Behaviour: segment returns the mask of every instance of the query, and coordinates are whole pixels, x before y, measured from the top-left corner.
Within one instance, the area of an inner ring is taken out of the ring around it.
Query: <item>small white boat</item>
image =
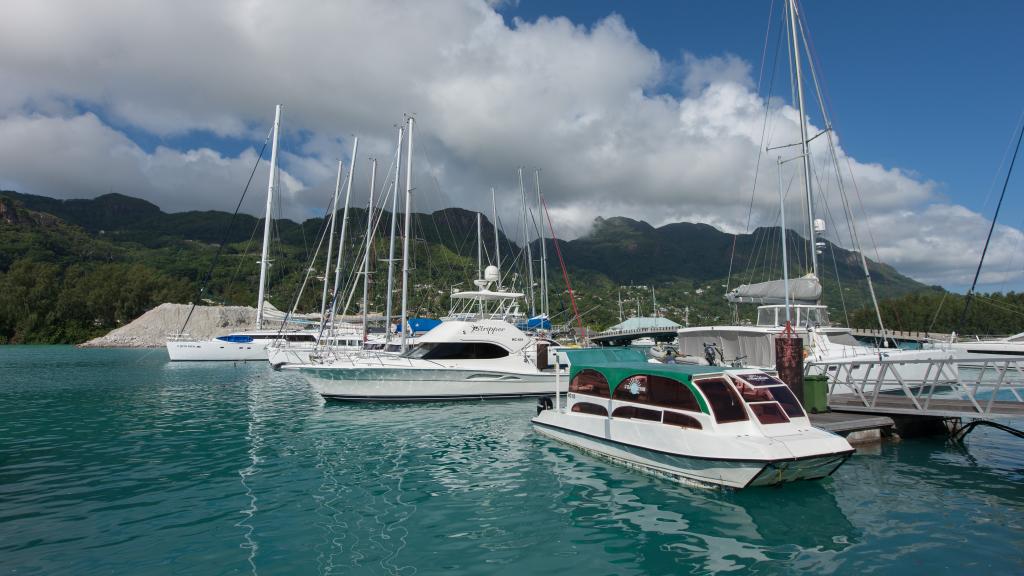
[[[543,398],[532,424],[538,433],[639,471],[688,485],[741,488],[823,478],[833,473],[855,451],[843,437],[813,427],[799,402],[786,384],[771,374],[752,369],[648,363],[637,350],[600,348],[558,351],[570,364],[569,384],[563,407],[559,394],[553,403]]]
[[[268,360],[268,347],[272,342],[283,341],[298,344],[315,344],[315,333],[304,331],[283,332],[278,330],[251,330],[237,332],[205,340],[196,340],[185,335],[168,337],[166,347],[171,361],[249,361]]]

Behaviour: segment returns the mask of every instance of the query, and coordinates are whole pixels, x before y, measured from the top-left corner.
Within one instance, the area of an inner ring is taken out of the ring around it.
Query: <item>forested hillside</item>
[[[255,306],[262,223],[257,217],[212,211],[166,214],[150,202],[113,193],[90,200],[64,200],[0,191],[0,342],[80,342],[126,323],[161,302],[189,302],[197,299],[197,288],[218,259],[199,302]],[[736,321],[735,312],[724,300],[725,287],[779,277],[778,230],[760,229],[748,235],[734,237],[703,224],[678,223],[655,228],[644,222],[619,217],[597,220],[590,234],[559,244],[585,325],[601,330],[618,321],[620,297],[625,315],[653,315],[655,299],[660,314],[693,324]],[[413,216],[412,304],[415,314],[437,316],[447,311],[451,289],[470,289],[476,274],[476,213],[452,208]],[[280,309],[289,309],[298,296],[300,310],[319,310],[325,268],[324,249],[312,260],[325,222],[318,218],[298,222],[275,220],[269,300]],[[857,310],[869,302],[857,255],[829,244],[822,258],[825,298],[837,320],[870,325],[870,317]],[[352,297],[348,311],[357,313],[362,295],[351,288],[361,278],[352,267],[360,262],[367,211],[352,208],[348,228],[352,232],[346,244],[342,306]],[[870,263],[877,290],[882,297],[931,298],[938,293],[881,264]],[[389,214],[384,213],[373,243],[370,310],[384,310]],[[570,303],[552,241],[548,240],[551,315],[556,323],[570,320]],[[523,291],[524,259],[520,247],[501,234],[502,267],[510,284]],[[926,329],[925,314],[904,314],[907,299],[892,306],[902,314],[903,329]],[[809,248],[805,240],[791,231],[787,236],[796,269]],[[484,218],[485,259],[494,261],[493,228]],[[1010,325],[982,322],[987,331],[1007,332]],[[739,318],[752,318],[754,306],[740,307]],[[534,258],[540,253],[539,241],[533,242]],[[312,266],[307,285],[301,283]],[[930,304],[914,299],[922,309]]]

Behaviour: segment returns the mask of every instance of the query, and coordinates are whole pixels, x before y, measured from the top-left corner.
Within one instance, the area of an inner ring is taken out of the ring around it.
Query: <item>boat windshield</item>
[[[778,423],[773,421],[769,422],[762,418],[759,411],[774,411],[774,409],[766,408],[754,408],[755,404],[764,403],[777,403],[781,411],[785,411],[785,416],[792,417],[804,417],[805,413],[790,389],[785,385],[761,387],[756,387],[737,377],[734,381],[743,400],[749,404],[762,423]],[[767,417],[774,418],[773,414]],[[788,421],[787,417],[784,421]]]
[[[710,404],[715,418],[718,423],[729,423],[749,420],[742,401],[733,388],[722,378],[708,378],[708,379],[693,381],[703,393]]]

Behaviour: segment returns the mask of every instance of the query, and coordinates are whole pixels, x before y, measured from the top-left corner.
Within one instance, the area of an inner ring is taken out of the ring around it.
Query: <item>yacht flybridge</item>
[[[439,326],[429,331],[400,355],[366,353],[314,358],[306,365],[285,365],[285,369],[297,369],[325,399],[356,401],[418,401],[505,398],[548,395],[552,389],[558,368],[553,349],[556,343],[545,338],[526,334],[507,320],[518,316],[518,300],[525,294],[488,289],[499,277],[497,268],[489,265],[478,290],[452,294],[453,310]]]
[[[564,398],[556,391],[554,403],[542,401],[532,424],[538,433],[631,468],[683,484],[737,489],[828,477],[855,451],[844,438],[812,426],[799,401],[782,381],[768,373],[752,369],[646,363],[643,353],[630,349],[599,348],[562,350],[570,365],[568,391]]]

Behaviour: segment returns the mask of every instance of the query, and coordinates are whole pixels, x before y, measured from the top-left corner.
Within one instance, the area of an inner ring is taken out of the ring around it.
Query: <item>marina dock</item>
[[[855,444],[860,443],[881,441],[882,437],[890,434],[895,425],[894,420],[887,416],[838,412],[809,413],[810,422],[815,426],[846,437],[848,441]]]

